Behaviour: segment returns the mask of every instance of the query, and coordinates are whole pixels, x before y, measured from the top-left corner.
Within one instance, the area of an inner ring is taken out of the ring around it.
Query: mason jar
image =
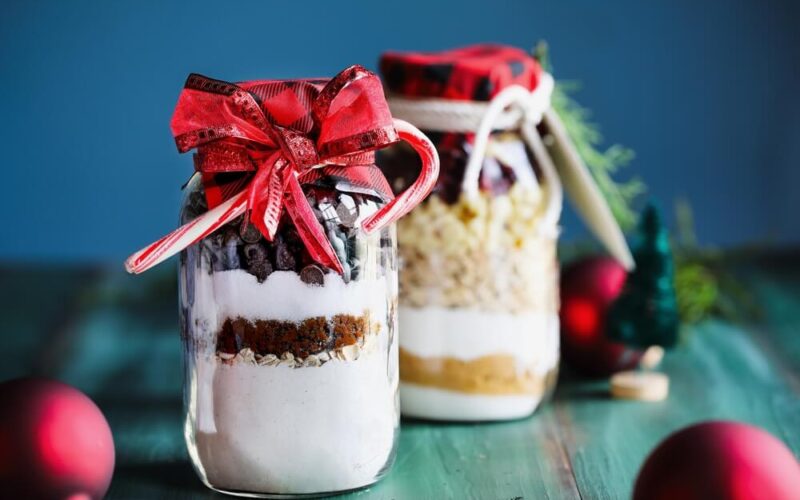
[[[415,127],[391,116],[378,76],[355,64],[330,79],[267,80],[231,83],[190,74],[173,113],[171,129],[180,153],[194,151],[195,174],[185,188],[180,227],[131,255],[124,264],[129,273],[140,274],[179,253],[180,328],[184,349],[185,436],[191,461],[203,483],[217,491],[243,496],[278,497],[331,494],[371,485],[387,473],[394,459],[399,422],[397,319],[398,288],[395,223],[428,196],[438,176],[439,164],[434,145]],[[396,196],[375,163],[375,151],[401,141],[408,143],[421,157],[422,167],[416,180]]]
[[[472,421],[513,419],[529,416],[554,391],[559,363],[558,268],[556,251],[562,187],[536,128],[540,117],[521,116],[521,120],[506,119],[520,96],[547,101],[553,81],[528,54],[508,47],[481,46],[438,53],[413,54],[385,53],[380,64],[392,113],[420,127],[437,146],[442,169],[434,192],[398,224],[400,270],[400,386],[402,414],[427,419]],[[380,153],[380,165],[394,189],[403,189],[413,178],[420,164],[409,149],[398,147]]]
[[[229,493],[286,495],[343,491],[368,485],[380,479],[389,469],[394,458],[398,432],[397,283],[395,231],[393,225],[369,235],[360,229],[360,222],[383,206],[381,199],[358,193],[346,193],[322,186],[308,186],[304,192],[345,269],[342,275],[315,264],[289,220],[282,220],[274,241],[267,241],[256,228],[239,217],[211,235],[180,252],[180,304],[185,372],[185,434],[191,459],[201,479],[211,488]],[[207,210],[202,184],[195,179],[188,185],[181,217],[184,224]]]

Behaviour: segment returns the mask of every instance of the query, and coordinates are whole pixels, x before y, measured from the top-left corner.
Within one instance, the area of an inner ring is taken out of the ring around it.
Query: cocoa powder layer
[[[516,360],[513,355],[499,354],[487,355],[468,361],[447,357],[435,357],[427,358],[414,355],[400,347],[399,351],[400,363],[400,376],[402,381],[424,386],[471,394],[494,395],[543,395],[552,381],[554,371],[539,375],[527,369],[518,371]]]
[[[217,339],[217,352],[235,354],[246,348],[252,349],[253,353],[262,356],[270,354],[280,356],[287,352],[296,357],[302,358],[325,351],[329,351],[356,344],[367,334],[369,322],[367,314],[357,316],[340,314],[330,318],[322,317],[312,317],[299,322],[272,320],[259,320],[253,321],[239,317],[225,319]]]

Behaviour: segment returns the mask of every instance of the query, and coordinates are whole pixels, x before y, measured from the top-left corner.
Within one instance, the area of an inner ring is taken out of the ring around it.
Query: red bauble
[[[565,360],[569,365],[586,374],[597,376],[606,376],[614,372],[636,367],[643,352],[612,341],[607,338],[605,330],[606,313],[613,302],[622,292],[627,274],[624,268],[613,258],[597,256],[580,260],[565,267],[562,273],[561,284],[561,306],[560,311],[562,352]]]
[[[60,382],[40,379],[18,379],[0,383],[0,492],[2,497],[33,499],[65,499],[69,498],[102,499],[110,484],[115,459],[112,435],[106,419],[96,405],[85,395],[74,388]]]
[[[765,431],[753,426],[735,422],[716,421],[697,424],[683,429],[671,435],[658,446],[646,460],[639,473],[634,489],[633,500],[695,500],[717,498],[736,500],[795,500],[800,498],[800,466],[790,450],[780,441]]]

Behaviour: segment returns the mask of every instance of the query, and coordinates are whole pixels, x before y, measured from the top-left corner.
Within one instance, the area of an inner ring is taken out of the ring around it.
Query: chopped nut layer
[[[557,309],[557,280],[556,235],[540,232],[543,206],[541,193],[515,184],[507,194],[496,195],[482,193],[475,197],[463,196],[453,204],[448,204],[434,195],[398,223],[398,241],[403,267],[400,273],[400,304],[416,307],[434,306],[474,308],[499,312],[552,311]]]

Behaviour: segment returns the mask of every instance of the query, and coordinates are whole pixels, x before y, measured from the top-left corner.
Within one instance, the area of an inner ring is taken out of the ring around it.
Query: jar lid
[[[512,85],[519,85],[532,91],[539,85],[543,71],[540,65],[529,53],[514,47],[490,44],[481,44],[439,52],[386,52],[381,56],[380,68],[386,87],[390,92],[408,97],[438,98],[465,101],[488,101],[502,90]]]

